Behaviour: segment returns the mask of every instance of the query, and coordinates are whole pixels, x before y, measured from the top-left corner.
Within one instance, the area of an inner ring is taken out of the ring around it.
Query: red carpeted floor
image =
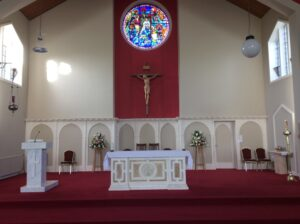
[[[59,175],[55,173],[48,173],[47,180],[59,180],[59,186],[45,193],[20,193],[20,187],[24,185],[27,177],[23,175],[0,181],[0,223],[300,223],[300,182],[286,182],[286,175],[277,175],[269,171],[250,171],[226,170],[202,171],[187,171],[187,180],[190,190],[175,190],[127,191],[109,192],[110,172],[78,172],[71,175],[66,173]]]

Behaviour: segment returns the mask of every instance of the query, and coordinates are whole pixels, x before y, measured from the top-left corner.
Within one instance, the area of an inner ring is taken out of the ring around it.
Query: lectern
[[[53,188],[58,185],[58,181],[56,180],[47,181],[46,178],[47,156],[46,152],[47,148],[47,143],[41,140],[29,140],[29,141],[22,143],[22,148],[25,152],[27,161],[26,174],[27,172],[26,185],[21,187],[20,190],[22,192],[45,192]]]

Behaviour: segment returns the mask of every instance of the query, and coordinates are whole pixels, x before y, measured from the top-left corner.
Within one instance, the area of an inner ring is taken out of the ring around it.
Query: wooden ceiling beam
[[[32,3],[28,5],[20,10],[24,15],[26,17],[30,20],[31,20],[39,16],[49,10],[64,2],[65,0],[37,0]]]
[[[261,18],[268,12],[270,8],[267,6],[256,0],[226,0],[229,2],[247,11],[248,13],[248,11],[252,14],[259,18]]]

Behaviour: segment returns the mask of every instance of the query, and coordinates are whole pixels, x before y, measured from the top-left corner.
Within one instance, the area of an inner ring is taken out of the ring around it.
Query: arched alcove
[[[130,125],[126,124],[120,128],[119,135],[119,150],[126,149],[126,148],[134,150],[133,149],[135,148],[134,141],[134,131],[132,127]]]
[[[103,156],[109,149],[110,151],[111,140],[111,136],[109,128],[105,125],[101,123],[99,123],[95,125],[90,129],[88,137],[88,144],[90,144],[92,140],[96,133],[100,133],[104,136],[106,144],[106,148],[103,152]],[[88,165],[92,165],[93,164],[94,152],[92,149],[88,148]]]
[[[260,127],[257,123],[250,121],[242,125],[240,129],[241,145],[241,149],[246,147],[251,149],[253,154],[256,148],[263,147],[263,140],[262,131]]]
[[[184,141],[185,149],[190,151],[194,159],[195,155],[195,152],[193,148],[190,145],[192,137],[192,135],[196,129],[203,133],[207,140],[207,145],[204,149],[205,162],[208,163],[212,163],[212,159],[211,140],[211,135],[209,130],[208,127],[204,124],[200,122],[194,122],[189,125],[188,125],[184,131]]]
[[[276,147],[280,146],[282,147],[286,147],[285,136],[284,138],[283,132],[285,129],[285,119],[288,123],[288,128],[293,134],[293,126],[291,125],[293,120],[293,116],[292,112],[287,109],[286,107],[282,106],[278,108],[274,114],[274,120],[273,118],[274,125],[273,123],[274,131],[274,146]],[[294,138],[290,137],[290,145],[293,146],[293,139]]]
[[[153,127],[149,124],[145,124],[141,129],[140,134],[140,143],[155,143],[155,132]]]
[[[236,164],[235,158],[235,154],[233,136],[232,126],[231,124],[226,122],[227,123],[221,123],[215,127],[215,136],[216,148],[215,146],[216,152],[216,168],[234,168]]]
[[[30,138],[33,139],[38,138],[36,139],[41,139],[46,142],[51,143],[53,143],[53,134],[51,128],[44,124],[39,124],[33,128],[30,134]],[[53,164],[53,144],[49,144],[50,146],[47,150],[47,164],[48,166],[52,166]]]
[[[59,134],[59,157],[58,162],[63,161],[64,157],[64,152],[68,150],[71,150],[75,152],[77,165],[82,165],[82,134],[80,128],[76,125],[72,124],[68,124],[62,128]]]
[[[161,145],[160,147],[161,149],[166,148],[176,149],[176,135],[175,128],[170,124],[165,124],[161,129]]]

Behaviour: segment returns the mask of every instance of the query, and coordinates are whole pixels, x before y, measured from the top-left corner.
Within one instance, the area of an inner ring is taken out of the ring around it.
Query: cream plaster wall
[[[262,35],[263,51],[266,53],[263,55],[264,67],[265,91],[266,93],[266,106],[267,114],[269,118],[267,121],[268,137],[268,144],[270,149],[274,149],[276,147],[275,143],[273,127],[273,122],[272,117],[278,108],[282,105],[286,106],[289,110],[294,111],[294,105],[293,82],[293,75],[274,82],[270,83],[269,78],[268,49],[268,41],[271,34],[278,20],[283,20],[287,21],[288,19],[272,10],[270,10],[265,16],[262,21]],[[284,118],[289,120],[289,117]]]
[[[180,56],[179,60],[180,82],[180,117],[215,116],[236,116],[259,115],[265,115],[265,103],[262,56],[264,52],[260,53],[257,57],[250,59],[243,56],[240,49],[247,33],[248,25],[248,17],[247,12],[239,8],[224,0],[203,0],[199,1],[189,0],[179,1],[179,46]],[[261,20],[252,15],[251,20],[252,28],[250,33],[254,34],[259,41],[261,40]]]
[[[42,118],[49,119],[54,118],[113,117],[113,1],[109,0],[89,0],[89,4],[81,0],[72,0],[63,3],[42,15],[42,32],[44,35],[44,43],[49,52],[45,54],[38,54],[30,51],[30,56],[29,72],[30,74],[28,96],[28,106],[27,117],[31,119],[38,119]],[[72,69],[71,75],[66,76],[59,75],[57,81],[51,83],[47,81],[46,64],[48,60],[53,60],[58,63],[63,62],[69,64]],[[30,48],[34,47],[39,21],[39,17],[30,22]]]
[[[0,20],[0,24],[11,23],[13,24],[16,31],[19,36],[24,47],[24,56],[23,79],[22,86],[17,90],[16,99],[19,105],[19,109],[13,115],[8,109],[8,105],[10,97],[10,85],[7,81],[0,80],[0,157],[8,157],[24,153],[21,149],[21,142],[23,142],[25,138],[25,126],[26,110],[27,88],[27,78],[28,48],[28,22],[26,18],[19,12],[18,12],[4,19]]]

